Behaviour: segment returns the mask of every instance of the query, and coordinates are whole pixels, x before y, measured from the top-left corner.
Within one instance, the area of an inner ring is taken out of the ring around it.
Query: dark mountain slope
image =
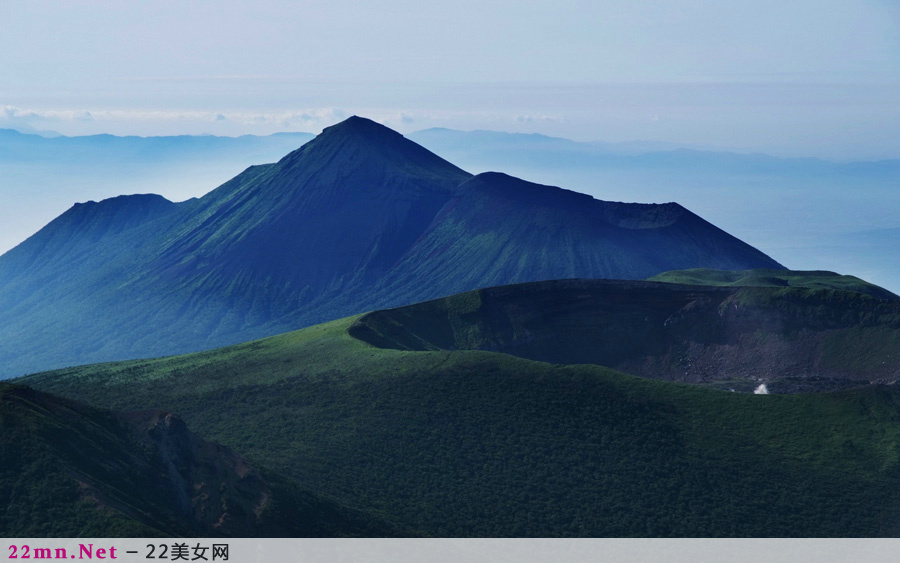
[[[156,243],[161,235],[173,227],[183,215],[186,204],[174,204],[156,196],[128,196],[75,206],[49,225],[0,258],[0,360],[3,364],[0,374],[16,373],[34,365],[63,365],[84,357],[116,357],[118,352],[140,337],[140,331],[126,332],[129,320],[147,323],[147,317],[157,310],[159,301],[152,293],[143,300],[149,309],[136,309],[138,301],[132,300],[122,287],[145,273],[144,267],[156,254]]]
[[[121,196],[97,202],[92,201],[82,204],[76,204],[70,209],[22,244],[3,255],[4,268],[0,270],[0,276],[10,277],[38,269],[45,271],[66,266],[86,259],[94,244],[133,229],[174,212],[178,206],[159,195],[148,194],[142,195]]]
[[[640,279],[671,268],[673,264],[705,264],[710,268],[734,268],[741,264],[780,266],[766,255],[711,225],[677,204],[630,204],[600,201],[580,193],[531,183],[498,173],[483,173],[461,185],[457,196],[446,204],[429,230],[404,258],[397,269],[398,276],[389,276],[385,284],[394,292],[413,294],[420,300],[437,296],[426,289],[438,284],[452,293],[485,286],[555,279],[590,277],[595,278]]]
[[[0,374],[9,375],[78,363],[187,352],[257,338],[363,311],[406,304],[491,285],[569,277],[641,278],[672,269],[703,267],[728,268],[781,267],[771,259],[674,204],[646,205],[600,202],[573,192],[529,183],[496,173],[473,177],[393,131],[357,116],[330,128],[277,163],[252,167],[202,198],[175,204],[150,196],[120,198],[74,208],[0,259]]]
[[[115,414],[18,386],[0,384],[0,507],[0,527],[6,537],[175,536],[393,535],[396,531],[374,519],[318,498],[277,477],[271,484],[241,456],[192,434],[177,416],[158,410]]]
[[[353,335],[372,344],[405,350],[491,350],[558,364],[598,364],[646,377],[706,384],[749,392],[763,382],[772,393],[844,388],[870,382],[895,383],[900,376],[900,299],[879,299],[852,291],[779,287],[710,287],[634,281],[570,280],[491,288],[416,305],[366,314],[350,330]],[[801,273],[789,272],[790,277],[802,278]],[[829,278],[818,271],[819,280]],[[843,283],[838,275],[830,278]]]
[[[95,404],[127,409],[164,405],[182,414],[193,428],[300,482],[347,505],[388,515],[392,521],[429,534],[443,536],[757,536],[893,536],[900,532],[900,465],[896,456],[900,437],[900,393],[896,386],[876,386],[832,393],[769,395],[726,392],[627,376],[596,365],[555,365],[488,351],[407,351],[373,347],[347,334],[355,317],[233,347],[184,356],[79,367],[24,378],[31,385]],[[483,324],[457,301],[454,330],[475,335]]]
[[[390,130],[363,118],[352,118],[333,127],[274,165],[255,167],[198,201],[198,209],[190,220],[175,233],[175,240],[163,249],[154,269],[185,284],[201,279],[209,291],[221,290],[236,278],[264,285],[303,284],[295,289],[317,295],[337,285],[347,285],[351,280],[370,284],[394,264],[420,236],[458,184],[470,175]]]

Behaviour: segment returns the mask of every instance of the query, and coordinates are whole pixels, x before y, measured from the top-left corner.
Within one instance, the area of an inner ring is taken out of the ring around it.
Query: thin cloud
[[[316,133],[354,114],[366,117],[402,132],[439,126],[462,129],[483,128],[532,132],[543,124],[550,125],[564,122],[563,116],[551,114],[522,114],[480,111],[393,109],[374,107],[323,107],[270,110],[223,109],[209,110],[66,108],[40,109],[0,105],[0,128],[11,128],[26,132],[42,129],[58,131],[66,135],[81,135],[103,133],[131,135],[212,134],[220,135],[267,134],[285,131]]]
[[[522,123],[556,122],[564,121],[561,116],[553,115],[541,115],[520,115],[515,117],[515,121]]]
[[[176,82],[199,81],[266,81],[291,82],[308,80],[308,78],[303,76],[283,75],[247,74],[229,74],[225,75],[200,75],[146,76],[125,76],[114,78],[118,81],[133,82]]]
[[[154,124],[184,126],[192,124],[233,124],[253,127],[268,126],[278,129],[286,127],[321,128],[343,119],[349,114],[341,108],[317,108],[294,110],[253,112],[249,111],[184,111],[162,110],[56,109],[30,109],[7,105],[0,107],[0,126],[11,127],[29,127],[42,124],[70,124],[77,129],[79,124],[92,122],[100,127],[119,126],[131,126],[135,129],[145,129]]]

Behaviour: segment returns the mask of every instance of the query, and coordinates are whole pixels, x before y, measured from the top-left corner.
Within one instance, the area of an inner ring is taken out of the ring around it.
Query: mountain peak
[[[329,133],[330,134],[365,134],[370,135],[374,134],[378,135],[403,136],[388,127],[367,118],[354,115],[345,120],[324,129],[323,134]]]
[[[370,119],[354,115],[338,123],[323,129],[322,133],[314,140],[321,144],[340,143],[343,147],[348,143],[356,143],[361,142],[373,146],[399,148],[409,151],[413,145],[418,146],[404,137],[399,133],[388,127]]]
[[[297,165],[307,167],[318,162],[322,168],[347,170],[361,167],[371,171],[386,166],[409,172],[414,169],[429,176],[436,174],[452,177],[452,187],[468,178],[469,174],[395,131],[370,119],[353,116],[325,129],[311,141],[284,157],[278,164],[290,169]]]

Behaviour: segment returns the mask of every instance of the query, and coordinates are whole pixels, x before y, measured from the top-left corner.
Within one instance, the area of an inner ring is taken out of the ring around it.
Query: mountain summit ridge
[[[0,259],[0,377],[75,364],[196,351],[258,338],[373,309],[398,306],[488,286],[570,277],[640,279],[669,270],[704,267],[733,269],[782,268],[779,263],[675,204],[630,204],[601,201],[577,192],[535,184],[496,172],[474,176],[388,128],[359,116],[333,126],[275,163],[253,166],[202,197],[175,204],[154,198],[100,203],[83,210],[118,207],[121,202],[155,201],[159,210],[136,215],[130,225],[90,237],[66,231],[68,245],[48,247],[40,241],[63,238],[59,218]]]

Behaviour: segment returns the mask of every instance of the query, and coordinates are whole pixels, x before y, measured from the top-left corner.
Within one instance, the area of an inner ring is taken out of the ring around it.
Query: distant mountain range
[[[841,162],[812,158],[790,158],[650,143],[588,143],[531,134],[431,129],[410,134],[412,140],[471,171],[500,170],[538,182],[570,186],[600,199],[657,202],[675,200],[734,235],[797,269],[850,272],[900,294],[900,261],[892,258],[898,245],[888,232],[900,228],[896,209],[900,209],[900,160]],[[865,241],[855,233],[868,231]]]
[[[411,133],[408,138],[446,157],[474,167],[497,166],[544,168],[603,168],[688,169],[701,170],[708,174],[720,172],[760,174],[785,173],[789,175],[819,174],[823,176],[836,175],[878,176],[886,173],[900,176],[900,159],[851,162],[839,162],[815,158],[788,158],[759,153],[750,153],[698,147],[688,147],[674,143],[650,142],[581,142],[538,134],[509,133],[483,130],[463,131],[441,128],[433,128]]]
[[[0,129],[0,162],[5,163],[35,162],[39,163],[56,162],[67,162],[80,166],[91,166],[98,163],[133,165],[137,160],[153,160],[158,163],[177,161],[184,162],[200,157],[215,156],[216,161],[228,157],[235,158],[242,154],[254,157],[271,153],[274,147],[295,146],[311,139],[313,135],[306,133],[279,133],[264,137],[249,135],[238,137],[225,137],[206,135],[161,136],[157,137],[117,136],[107,134],[71,137],[61,136],[49,138],[8,129]]]
[[[357,116],[334,126],[274,164],[253,166],[203,197],[176,204],[155,195],[126,196],[76,205],[0,259],[0,368],[6,376],[74,364],[195,351],[270,335],[371,309],[403,305],[487,286],[572,277],[640,279],[669,270],[701,267],[722,269],[781,268],[774,260],[674,203],[649,205],[602,202],[579,193],[533,184],[499,173],[471,175],[381,125]]]

